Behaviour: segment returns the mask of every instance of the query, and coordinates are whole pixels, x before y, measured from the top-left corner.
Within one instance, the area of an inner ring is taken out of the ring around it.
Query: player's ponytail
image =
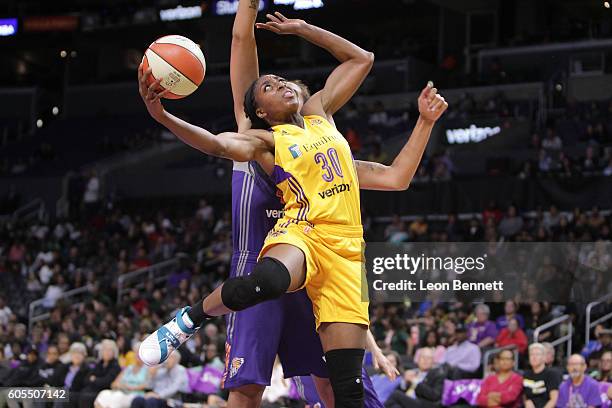
[[[258,80],[255,80],[250,86],[246,92],[244,100],[244,110],[247,117],[251,120],[251,124],[253,129],[267,129],[271,127],[264,119],[260,118],[257,114],[257,107],[255,95],[255,88],[257,84]]]

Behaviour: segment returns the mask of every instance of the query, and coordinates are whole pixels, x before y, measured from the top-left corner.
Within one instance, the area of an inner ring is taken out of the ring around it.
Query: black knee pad
[[[364,392],[362,374],[362,365],[364,354],[364,349],[338,349],[328,351],[325,355],[326,361],[334,396],[336,408],[362,408],[364,403]]]
[[[273,258],[266,257],[259,261],[251,274],[245,277],[239,277],[230,279],[225,282],[221,290],[221,296],[224,305],[233,311],[240,311],[265,301],[275,299],[286,293],[289,287],[291,278],[287,269],[283,263]]]

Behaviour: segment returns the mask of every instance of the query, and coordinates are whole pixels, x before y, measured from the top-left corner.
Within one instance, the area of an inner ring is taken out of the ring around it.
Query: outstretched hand
[[[164,96],[170,89],[164,89],[160,86],[162,79],[160,78],[150,83],[150,77],[152,73],[151,67],[144,71],[142,62],[138,69],[139,92],[143,100],[150,115],[157,120],[164,114],[164,108],[161,102],[160,98]]]
[[[375,351],[377,352],[373,352],[373,364],[375,368],[383,372],[391,381],[395,381],[400,372],[397,369],[383,353],[379,350]]]
[[[420,115],[425,119],[434,122],[438,120],[448,107],[448,104],[442,96],[438,94],[438,90],[433,87],[433,83],[430,81],[422,91],[418,99],[418,106]]]
[[[256,23],[256,27],[260,29],[264,29],[278,34],[285,35],[289,34],[296,35],[300,32],[298,31],[307,23],[303,20],[299,19],[289,19],[283,15],[279,12],[275,12],[274,15],[270,14],[266,15],[269,21],[265,23]]]

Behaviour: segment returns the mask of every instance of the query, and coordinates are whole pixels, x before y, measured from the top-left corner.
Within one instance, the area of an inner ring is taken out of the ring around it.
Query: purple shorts
[[[316,390],[316,387],[311,377],[294,377],[292,380],[292,390],[295,390],[296,395],[292,395],[292,397],[298,398],[304,401],[311,406],[319,402],[323,408],[324,406],[320,399]],[[362,374],[364,389],[364,408],[382,408],[384,407],[378,398],[376,391],[374,389],[372,382],[365,369],[362,369]]]
[[[268,301],[242,311],[227,315],[226,365],[221,386],[226,390],[250,384],[269,385],[276,355],[278,355],[282,364],[285,377],[306,376],[313,374],[319,377],[327,378],[328,374],[323,357],[324,355],[318,334],[316,333],[312,305],[305,291],[287,294],[276,300]],[[245,274],[250,273],[255,264],[247,264]]]

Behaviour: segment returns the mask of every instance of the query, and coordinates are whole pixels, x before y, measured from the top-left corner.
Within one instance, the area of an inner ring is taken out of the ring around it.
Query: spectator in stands
[[[538,160],[538,168],[540,172],[546,173],[552,171],[554,167],[554,164],[552,159],[543,148],[539,151]]]
[[[214,209],[205,199],[201,199],[199,203],[199,208],[196,213],[196,217],[208,225],[211,226],[214,220]]]
[[[434,407],[439,406],[442,395],[444,380],[447,374],[446,366],[433,368],[434,356],[434,350],[430,348],[422,348],[417,361],[417,369],[413,370],[407,370],[404,375],[405,386],[400,390],[394,391],[385,402],[385,408],[403,408]]]
[[[484,233],[482,226],[478,219],[474,216],[470,221],[467,230],[467,236],[465,237],[466,241],[474,242],[482,240]]]
[[[511,350],[501,350],[495,357],[495,361],[496,373],[486,377],[481,386],[477,401],[477,405],[481,407],[517,407],[521,406],[522,386],[523,379],[520,375],[513,371],[515,355]]]
[[[131,408],[167,408],[166,399],[175,398],[182,392],[188,392],[188,377],[186,368],[180,365],[180,353],[172,353],[164,363],[160,366],[150,368],[151,387],[152,391],[147,393],[143,396],[138,396],[131,402]]]
[[[599,169],[599,161],[596,155],[594,147],[592,145],[588,145],[585,151],[585,156],[581,159],[581,163],[580,163],[582,170],[587,172],[591,172],[595,171]]]
[[[30,349],[27,353],[25,360],[21,361],[17,367],[13,369],[11,373],[5,381],[5,387],[34,387],[37,381],[38,376],[38,372],[41,366],[41,362],[39,358],[39,352],[35,349]]]
[[[368,124],[374,126],[387,126],[388,116],[383,104],[381,101],[376,101],[369,116],[368,120]]]
[[[561,381],[561,377],[557,372],[546,366],[545,362],[546,352],[546,348],[540,343],[534,343],[529,346],[529,362],[531,369],[525,371],[523,375],[524,399],[525,408],[551,408],[555,407],[557,402],[559,385]]]
[[[533,331],[538,327],[546,323],[552,319],[546,310],[544,310],[542,303],[538,302],[532,302],[530,305],[530,314],[526,315],[525,320],[525,327],[526,335],[531,339]],[[548,339],[552,334],[550,330],[548,330],[541,333],[538,340],[541,341]]]
[[[0,327],[5,327],[14,316],[10,308],[6,305],[6,300],[2,297],[0,297]]]
[[[114,381],[111,384],[111,389],[101,391],[96,398],[95,403],[95,408],[129,408],[133,399],[140,395],[144,395],[144,391],[150,386],[149,370],[137,356],[140,342],[136,342],[132,349],[136,355],[136,359],[134,363],[124,368]]]
[[[87,182],[83,196],[83,202],[85,210],[86,215],[90,216],[94,215],[98,208],[100,199],[100,182],[95,171],[91,171]]]
[[[485,304],[480,304],[476,306],[475,311],[476,320],[468,325],[468,340],[477,345],[482,349],[488,348],[493,345],[498,333],[497,327],[493,321],[489,320],[490,314],[490,308]]]
[[[570,377],[562,382],[559,388],[559,396],[557,402],[556,407],[561,408],[588,407],[599,407],[602,403],[600,395],[598,382],[585,374],[587,366],[584,357],[578,354],[575,354],[569,357],[567,364],[567,370]]]
[[[395,214],[394,214],[391,221],[386,227],[384,231],[384,236],[385,240],[389,240],[392,235],[397,232],[400,232],[402,229],[402,225],[403,223],[399,215]]]
[[[563,379],[564,371],[561,367],[555,365],[556,353],[554,346],[548,342],[540,343],[544,346],[545,352],[545,365],[556,374],[559,379]]]
[[[408,333],[406,329],[406,322],[402,319],[396,316],[391,319],[390,330],[387,331],[386,336],[384,342],[387,348],[398,353],[401,356],[407,355],[410,339]]]
[[[552,228],[558,226],[560,222],[561,215],[555,205],[551,205],[549,212],[544,214],[544,219],[543,217],[542,225],[545,229],[550,231]]]
[[[422,346],[416,352],[414,356],[414,361],[419,361],[420,350],[424,348],[429,348],[433,350],[434,354],[434,365],[439,365],[443,361],[444,355],[446,351],[446,347],[440,344],[439,338],[438,334],[436,330],[428,330],[425,336]]]
[[[508,326],[502,329],[497,337],[496,342],[496,347],[503,347],[512,345],[516,346],[520,354],[523,354],[527,349],[528,340],[523,330],[519,327],[517,318],[510,318],[508,321]]]
[[[223,370],[225,365],[219,356],[217,344],[215,343],[211,343],[205,346],[205,359],[204,363],[213,367],[219,370]]]
[[[360,153],[363,146],[362,145],[361,139],[357,131],[354,127],[349,127],[345,133],[347,142],[348,142],[350,147],[353,154],[357,155]]]
[[[418,217],[409,225],[409,231],[411,239],[415,241],[423,242],[427,240],[428,234],[427,236],[429,226],[427,222],[425,221],[424,217]]]
[[[605,168],[603,170],[603,175],[606,176],[612,176],[612,159],[610,159],[607,164]]]
[[[602,324],[597,324],[594,330],[595,339],[589,341],[589,343],[585,345],[581,352],[581,354],[585,359],[589,357],[589,355],[595,352],[600,352],[603,350],[612,350],[612,333],[606,329]]]
[[[130,271],[132,271],[144,268],[151,266],[151,261],[150,261],[145,247],[141,245],[138,249],[133,261],[130,266]]]
[[[517,314],[517,304],[511,300],[506,300],[504,307],[504,314],[496,319],[496,324],[498,329],[500,330],[508,326],[508,323],[511,318],[516,318],[520,328],[524,327],[524,321],[523,317],[519,314]]]
[[[90,372],[90,370],[85,360],[87,356],[87,350],[85,345],[79,342],[75,342],[70,347],[71,362],[59,368],[53,377],[49,380],[51,386],[64,388],[70,391],[70,398],[69,407],[78,407],[79,396],[85,384],[86,379]],[[53,407],[58,408],[66,407],[63,403],[57,402]]]
[[[10,365],[10,361],[8,361],[5,357],[4,348],[0,346],[0,386],[4,386],[5,381],[11,373],[12,369]]]
[[[499,223],[503,215],[497,204],[494,200],[491,200],[482,214],[482,224],[487,226],[489,219],[493,220],[495,225]]]
[[[50,345],[47,349],[46,354],[45,361],[40,367],[38,372],[38,376],[35,382],[37,387],[47,386],[51,386],[51,383],[53,380],[62,369],[62,364],[59,359],[59,351],[57,345]]]
[[[455,326],[455,339],[454,344],[447,348],[443,361],[443,363],[447,363],[454,368],[459,370],[458,375],[467,378],[476,374],[481,362],[481,352],[479,347],[467,340],[467,328],[462,324],[460,323]]]
[[[604,351],[601,355],[598,368],[590,374],[595,380],[602,382],[607,382],[612,383],[612,351]]]
[[[97,363],[84,379],[83,388],[80,393],[78,400],[78,408],[90,408],[93,404],[95,399],[99,392],[105,389],[110,388],[112,383],[121,371],[120,367],[117,360],[118,356],[118,349],[114,340],[106,339],[100,343],[98,352],[99,358]]]
[[[508,207],[507,213],[502,219],[499,225],[498,230],[501,235],[506,238],[512,238],[520,232],[523,227],[523,220],[521,216],[517,215],[516,207],[513,204]]]
[[[542,141],[542,148],[550,155],[555,155],[559,153],[563,147],[562,139],[556,134],[552,128],[548,128],[546,137]]]
[[[66,333],[60,332],[57,336],[57,343],[60,356],[59,358],[61,363],[65,364],[69,364],[72,360],[72,350],[70,342],[70,339]]]

